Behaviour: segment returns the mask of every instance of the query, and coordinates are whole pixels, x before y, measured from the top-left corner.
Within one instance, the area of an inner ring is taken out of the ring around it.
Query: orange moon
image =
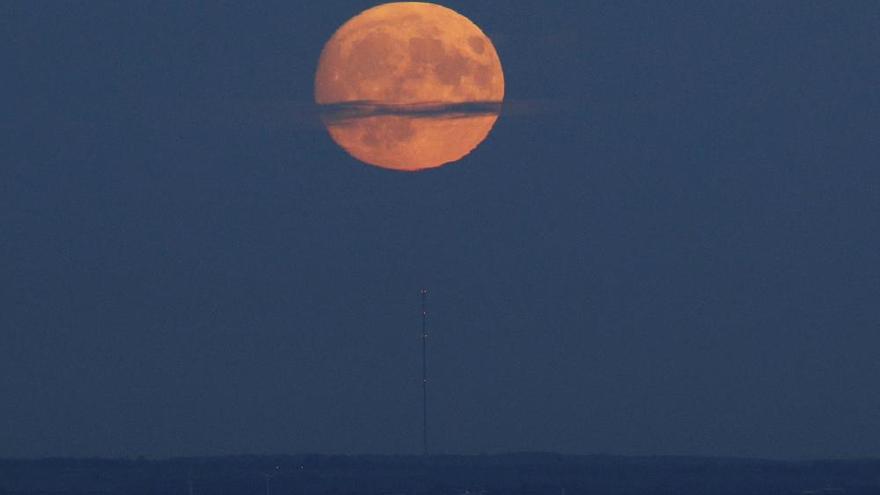
[[[491,40],[469,19],[448,8],[436,4],[417,2],[399,2],[380,5],[364,11],[341,26],[323,48],[315,78],[315,102],[322,107],[369,109],[337,119],[324,117],[324,122],[333,140],[355,158],[372,165],[395,170],[414,171],[437,167],[460,159],[477,147],[487,136],[498,118],[498,111],[473,111],[472,107],[495,103],[499,108],[504,96],[504,78],[500,60]]]

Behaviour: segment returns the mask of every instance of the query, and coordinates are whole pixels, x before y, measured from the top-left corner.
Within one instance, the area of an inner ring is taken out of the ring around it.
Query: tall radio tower
[[[426,303],[428,290],[424,288],[420,290],[422,319],[422,368],[423,402],[423,433],[422,437],[423,449],[423,455],[427,457],[428,451],[427,420],[427,340],[428,336],[427,331],[427,310]]]

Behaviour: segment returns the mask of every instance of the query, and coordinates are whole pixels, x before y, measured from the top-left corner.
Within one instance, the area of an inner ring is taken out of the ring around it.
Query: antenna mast
[[[428,336],[427,329],[427,311],[426,302],[428,290],[423,288],[420,292],[421,300],[422,324],[422,368],[423,402],[423,433],[422,437],[423,449],[423,455],[428,456],[427,416],[427,340]]]

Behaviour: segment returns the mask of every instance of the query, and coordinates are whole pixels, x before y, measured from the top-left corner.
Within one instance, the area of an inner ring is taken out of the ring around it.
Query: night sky
[[[445,2],[477,23],[494,41],[505,69],[507,107],[486,142],[460,162],[420,174],[394,172],[364,165],[334,145],[312,108],[314,74],[322,46],[338,26],[373,2],[264,2],[10,1],[0,6],[3,45],[0,126],[0,456],[173,456],[253,453],[417,453],[421,448],[419,288],[429,287],[431,441],[433,452],[478,453],[536,450],[570,453],[672,454],[798,458],[880,456],[880,2],[858,2]]]

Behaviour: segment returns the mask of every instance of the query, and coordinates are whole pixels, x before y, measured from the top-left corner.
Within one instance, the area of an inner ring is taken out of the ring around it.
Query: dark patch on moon
[[[417,37],[409,39],[409,50],[412,62],[418,64],[431,64],[435,61],[443,58],[445,54],[443,43],[440,39],[436,39]]]
[[[364,145],[375,148],[384,148],[389,149],[394,148],[397,143],[407,141],[416,133],[409,119],[400,117],[387,117],[381,119],[366,127],[366,131],[361,140]]]
[[[485,47],[485,42],[483,38],[475,36],[468,37],[468,43],[470,47],[475,53],[480,54],[484,53]]]
[[[392,51],[395,44],[395,38],[386,33],[374,32],[354,44],[346,61],[346,68],[358,79],[369,79],[380,78],[394,68],[389,62],[390,58],[386,55]]]

